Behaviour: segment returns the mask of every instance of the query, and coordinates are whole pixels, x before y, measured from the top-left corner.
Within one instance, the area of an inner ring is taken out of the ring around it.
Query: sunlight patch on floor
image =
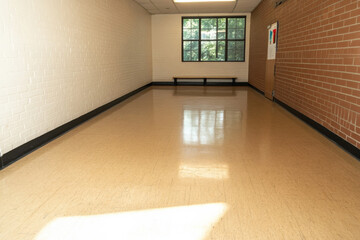
[[[205,238],[212,228],[221,218],[227,210],[228,206],[224,203],[207,204],[186,206],[136,211],[116,213],[99,215],[83,216],[61,217],[54,220],[44,227],[36,237],[35,240],[96,240],[100,239],[113,240],[123,239],[130,240],[144,240],[148,239],[165,240],[200,240]]]

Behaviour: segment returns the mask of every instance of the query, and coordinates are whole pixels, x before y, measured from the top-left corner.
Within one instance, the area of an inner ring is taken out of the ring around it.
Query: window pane
[[[245,29],[245,18],[236,18],[236,22],[237,28]]]
[[[191,19],[183,19],[183,29],[190,28],[191,28]]]
[[[184,29],[183,34],[183,39],[186,40],[198,40],[199,38],[199,30],[197,29]]]
[[[201,20],[201,28],[204,29],[211,29],[216,28],[216,26],[217,22],[216,24],[217,19],[215,18],[204,18],[202,19]]]
[[[198,41],[184,41],[184,50],[187,51],[198,51]]]
[[[191,49],[191,42],[189,41],[184,41],[183,44],[183,50],[186,51],[190,51]]]
[[[228,61],[244,61],[245,59],[244,45],[244,41],[229,41],[228,44]]]
[[[236,22],[237,18],[228,18],[228,28],[236,28]]]
[[[199,38],[199,30],[197,29],[193,29],[191,33],[191,39],[196,40],[200,39]]]
[[[240,29],[228,29],[228,38],[231,39],[244,39],[245,35],[244,34],[244,30]]]
[[[184,49],[183,54],[183,61],[197,61],[199,60],[198,55],[198,51],[185,51]]]
[[[225,39],[226,37],[226,29],[219,29],[218,32],[218,39]]]
[[[221,29],[226,29],[226,18],[219,18],[218,21],[218,28]]]
[[[245,37],[245,18],[229,18],[228,21],[228,39],[244,39]]]
[[[216,41],[202,41],[201,44],[201,61],[215,61],[216,57]]]
[[[217,60],[220,61],[225,61],[225,41],[218,41],[217,51],[218,53]]]
[[[225,39],[226,37],[226,18],[219,18],[218,21],[218,39]]]
[[[186,29],[184,29],[183,32],[183,38],[184,40],[191,39],[191,28],[190,30]]]
[[[229,31],[228,38],[231,39],[244,39],[244,30],[242,29],[229,29]]]
[[[199,29],[199,19],[191,19],[191,27],[194,29]]]
[[[205,18],[201,20],[201,38],[204,39],[211,40],[209,39],[215,40],[217,36],[216,35],[217,19],[215,18]]]
[[[238,31],[237,29],[236,35],[237,35],[239,39],[244,39],[245,37],[245,30],[243,29],[239,29]]]
[[[191,54],[192,61],[199,61],[199,52],[197,51],[192,51]]]
[[[198,61],[198,41],[184,41],[183,44],[183,61]]]
[[[191,51],[185,51],[184,49],[183,54],[183,61],[191,61]]]
[[[229,28],[228,31],[228,39],[235,39],[235,29]]]
[[[183,29],[198,29],[199,27],[199,19],[196,18],[192,19],[188,19],[184,18],[183,21]]]
[[[183,39],[186,40],[198,40],[199,38],[199,19],[183,19]]]
[[[201,61],[225,61],[225,41],[202,41],[201,44]]]

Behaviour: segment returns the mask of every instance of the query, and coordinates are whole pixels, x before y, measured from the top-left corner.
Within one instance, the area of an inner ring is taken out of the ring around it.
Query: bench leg
[[[177,78],[174,78],[174,85],[177,86]]]
[[[206,86],[207,84],[207,78],[204,78],[204,82],[203,85]]]

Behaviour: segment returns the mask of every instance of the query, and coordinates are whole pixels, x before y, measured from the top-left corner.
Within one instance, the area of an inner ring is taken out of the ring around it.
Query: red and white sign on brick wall
[[[267,59],[269,60],[273,60],[276,58],[277,40],[277,33],[278,23],[273,23],[272,25],[268,26],[268,48]]]

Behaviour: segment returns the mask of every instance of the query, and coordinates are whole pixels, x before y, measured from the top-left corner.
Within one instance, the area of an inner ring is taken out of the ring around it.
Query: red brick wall
[[[251,19],[250,60],[249,75],[249,83],[263,91],[265,78],[265,67],[267,51],[267,26],[276,21],[279,21],[279,30],[278,47],[276,63],[277,67],[275,82],[276,98],[324,126],[360,149],[360,0],[289,0],[274,9],[275,0],[263,0],[253,12]]]

